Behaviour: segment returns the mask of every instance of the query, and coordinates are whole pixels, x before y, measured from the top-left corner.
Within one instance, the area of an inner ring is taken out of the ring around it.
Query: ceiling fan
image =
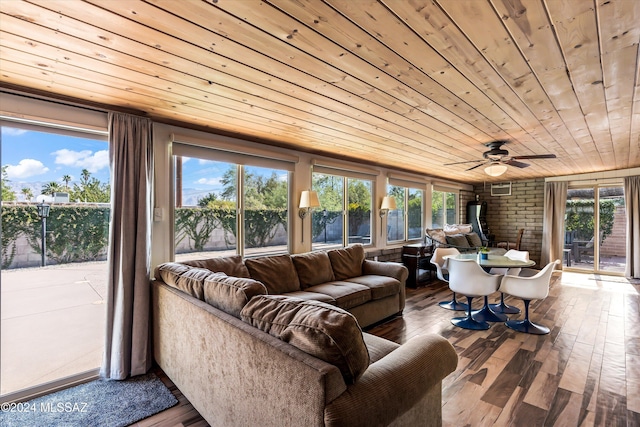
[[[497,140],[483,144],[490,149],[483,153],[483,159],[450,163],[444,166],[468,163],[480,163],[467,169],[467,171],[472,170],[484,165],[489,165],[484,169],[488,175],[495,176],[499,176],[507,170],[506,165],[513,166],[519,168],[527,168],[529,164],[517,160],[532,159],[549,159],[556,158],[555,154],[526,155],[520,156],[509,156],[509,152],[501,147],[510,142],[506,140]]]

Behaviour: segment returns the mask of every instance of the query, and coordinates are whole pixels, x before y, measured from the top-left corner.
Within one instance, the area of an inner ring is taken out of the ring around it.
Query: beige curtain
[[[147,372],[151,366],[150,319],[150,289],[149,284],[151,243],[153,155],[152,148],[152,123],[149,119],[117,113],[109,113],[109,147],[111,174],[111,210],[110,239],[108,259],[107,318],[105,348],[101,376],[105,378],[122,379]]]
[[[631,176],[624,179],[624,189],[627,218],[627,234],[626,232],[627,248],[626,252],[627,258],[627,263],[625,273],[626,277],[640,278],[640,176]]]
[[[564,230],[564,224],[568,184],[567,182],[548,182],[545,184],[543,230],[540,266],[543,266],[556,259],[563,260],[564,239],[565,235]],[[561,265],[557,268],[562,268]]]

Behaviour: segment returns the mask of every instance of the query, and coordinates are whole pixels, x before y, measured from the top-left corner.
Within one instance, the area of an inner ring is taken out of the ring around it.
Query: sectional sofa
[[[404,282],[407,276],[406,268],[398,264],[365,260],[362,245],[343,249],[297,255],[282,255],[243,260],[238,257],[215,258],[184,263],[168,263],[158,266],[152,286],[154,354],[157,363],[211,426],[306,426],[441,425],[441,382],[457,365],[457,355],[448,341],[437,335],[416,336],[402,345],[362,332],[362,327],[400,313],[404,306]]]

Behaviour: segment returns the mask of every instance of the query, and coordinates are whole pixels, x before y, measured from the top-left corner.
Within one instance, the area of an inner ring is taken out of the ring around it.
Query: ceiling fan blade
[[[514,156],[510,158],[514,159],[549,159],[556,158],[556,154],[543,154],[539,155],[534,155]]]
[[[484,162],[482,163],[481,163],[466,170],[467,171],[469,171],[475,169],[484,165],[490,162]]]
[[[467,161],[457,162],[445,164],[443,166],[455,165],[460,164],[470,163],[479,162],[484,162],[484,160],[470,160],[472,161]]]
[[[518,161],[511,159],[502,163],[519,168],[525,168],[531,165]]]

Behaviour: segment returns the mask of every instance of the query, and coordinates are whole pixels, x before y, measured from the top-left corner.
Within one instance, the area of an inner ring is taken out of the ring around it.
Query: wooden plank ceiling
[[[0,2],[0,71],[3,86],[139,111],[157,120],[243,136],[248,139],[470,183],[494,180],[516,180],[636,167],[640,166],[640,1],[634,0],[195,0],[94,0],[30,1],[4,0]],[[490,179],[478,165],[488,147],[482,144],[498,139],[511,141],[504,147],[512,157],[555,153],[556,159],[523,160],[529,168],[510,167],[502,177]]]

